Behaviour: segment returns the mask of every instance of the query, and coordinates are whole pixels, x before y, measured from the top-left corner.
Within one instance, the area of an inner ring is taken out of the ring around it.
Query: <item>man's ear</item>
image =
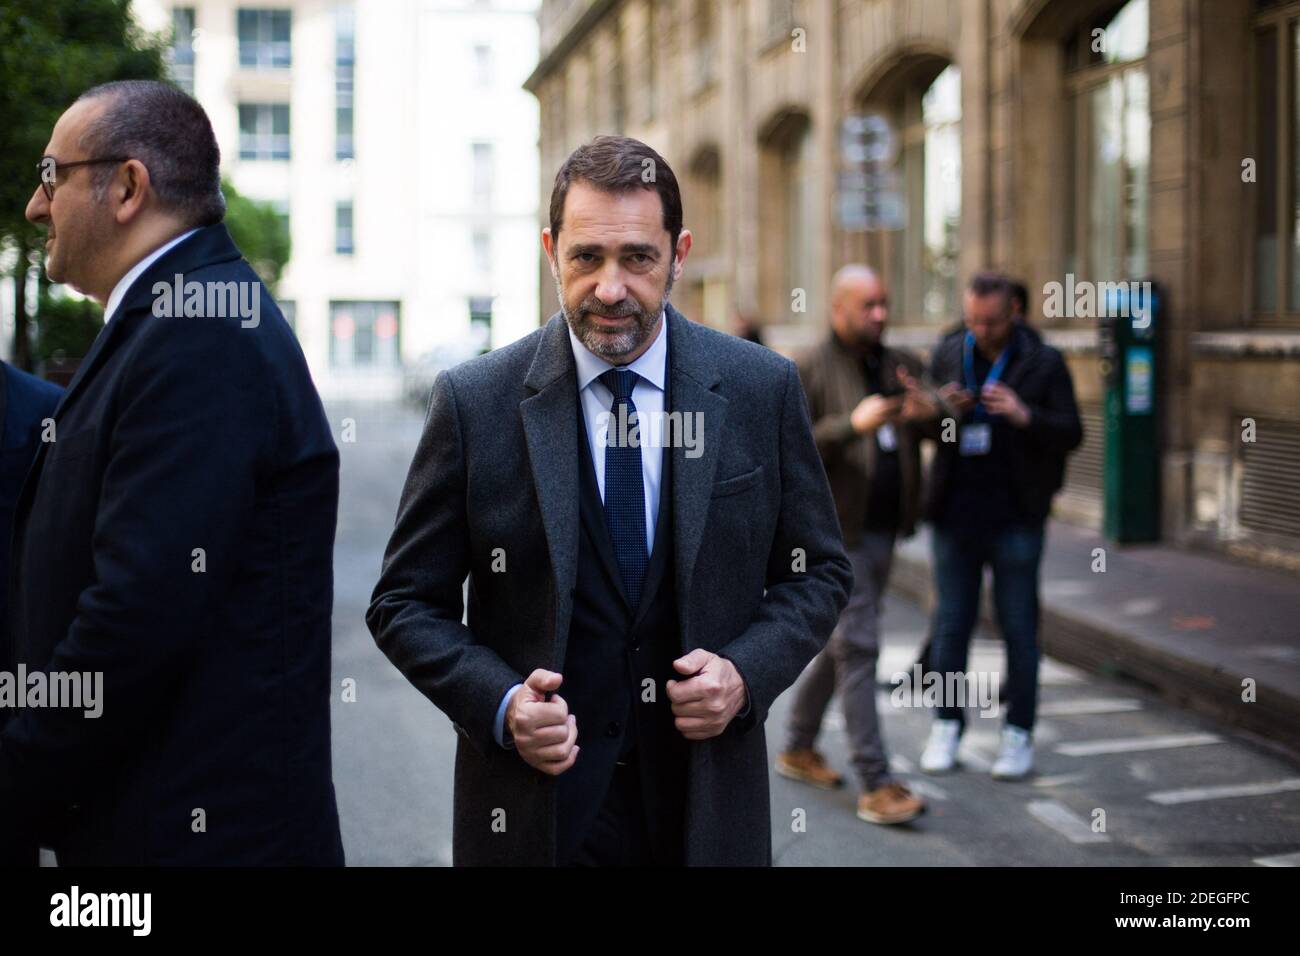
[[[114,217],[120,225],[126,225],[139,215],[146,202],[150,187],[150,178],[148,170],[139,160],[131,159],[124,163],[115,175],[109,186],[108,195],[112,204]]]
[[[553,279],[558,282],[560,278],[559,274],[558,259],[558,245],[551,233],[549,228],[543,228],[541,238],[543,247]]]
[[[689,229],[683,229],[679,234],[676,247],[674,251],[673,275],[674,281],[679,280],[683,272],[683,264],[693,244],[693,237]]]

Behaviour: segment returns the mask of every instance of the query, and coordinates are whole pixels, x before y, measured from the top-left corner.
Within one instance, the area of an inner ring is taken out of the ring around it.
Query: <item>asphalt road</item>
[[[856,820],[854,787],[825,793],[772,775],[773,851],[777,865],[953,866],[1022,865],[1300,865],[1300,768],[1215,723],[1168,706],[1138,686],[1097,678],[1046,658],[1042,667],[1036,775],[1019,783],[994,782],[986,771],[997,748],[998,718],[973,717],[962,745],[963,770],[937,778],[914,771],[931,719],[927,709],[892,706],[888,690],[880,691],[884,733],[897,774],[929,800],[929,811],[911,825],[884,828]],[[397,405],[335,404],[328,409],[342,453],[342,494],[335,562],[333,751],[335,783],[349,865],[450,865],[452,774],[455,737],[448,719],[406,681],[376,648],[362,619],[394,519],[400,490],[421,428],[422,412]],[[909,668],[927,627],[919,608],[896,597],[887,603],[880,676]],[[841,772],[849,770],[842,716],[833,704],[818,745]],[[970,670],[996,672],[1001,668],[1001,645],[994,635],[982,635],[974,644]],[[783,740],[789,692],[777,702],[766,726],[772,759]],[[343,701],[343,681],[355,681],[355,702]],[[353,419],[355,442],[342,441],[346,419]]]

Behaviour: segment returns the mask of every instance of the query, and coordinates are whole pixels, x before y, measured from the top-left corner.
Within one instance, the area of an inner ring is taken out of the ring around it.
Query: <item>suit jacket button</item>
[[[615,721],[611,721],[608,725],[606,731],[607,736],[613,738],[618,737],[621,729],[619,722]]]

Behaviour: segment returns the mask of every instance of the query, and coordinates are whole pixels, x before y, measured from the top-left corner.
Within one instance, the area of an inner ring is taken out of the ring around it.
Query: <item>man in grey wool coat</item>
[[[542,242],[557,284],[562,311],[525,339],[439,374],[366,620],[377,643],[406,677],[451,718],[460,737],[455,763],[454,858],[456,865],[770,865],[771,818],[764,724],[770,706],[823,646],[847,600],[852,575],[795,365],[770,350],[692,323],[667,302],[691,246],[674,172],[652,148],[626,137],[601,137],[575,150],[558,172]],[[467,623],[462,623],[465,577],[469,578]]]

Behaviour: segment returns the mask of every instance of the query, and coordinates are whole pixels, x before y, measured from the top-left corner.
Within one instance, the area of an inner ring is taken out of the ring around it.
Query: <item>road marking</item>
[[[1059,801],[1051,800],[1038,800],[1027,803],[1027,809],[1031,816],[1048,826],[1075,844],[1104,843],[1110,842],[1109,836],[1104,833],[1094,832],[1088,820],[1080,817]]]
[[[1170,805],[1225,798],[1263,795],[1300,790],[1300,778],[1289,778],[1281,780],[1248,784],[1227,785],[1214,787],[1192,788],[1155,792],[1147,795],[1147,799],[1163,805]]]
[[[1066,686],[1082,684],[1087,681],[1087,676],[1082,670],[1060,663],[1049,657],[1043,657],[1040,663],[1039,686]]]
[[[1158,735],[1157,736],[1073,742],[1060,744],[1055,749],[1057,753],[1069,756],[1084,756],[1197,746],[1219,743],[1223,740],[1216,735],[1205,733]]]
[[[959,749],[957,757],[959,763],[977,771],[988,772],[992,766],[992,758],[977,750],[971,745],[967,744]]]
[[[945,801],[949,799],[948,794],[937,785],[927,780],[919,779],[911,779],[906,782],[906,786],[915,793],[934,800]]]
[[[1038,708],[1038,714],[1045,716],[1073,716],[1116,713],[1138,711],[1142,709],[1142,704],[1138,699],[1116,698],[1086,698],[1087,699],[1053,701],[1042,703]]]
[[[908,774],[912,772],[914,768],[910,760],[904,756],[896,754],[889,757],[889,768],[892,773],[901,774]]]
[[[1275,645],[1265,645],[1248,648],[1247,653],[1252,656],[1285,663],[1300,663],[1300,650],[1292,647]]]
[[[1144,616],[1159,611],[1164,604],[1157,598],[1139,598],[1126,601],[1120,606],[1121,613],[1130,616]]]
[[[1041,788],[1047,788],[1066,785],[1078,782],[1087,778],[1089,774],[1082,772],[1037,778],[1032,783],[1033,786]]]
[[[1266,857],[1256,858],[1253,862],[1258,865],[1270,867],[1300,867],[1300,852],[1288,854]]]

